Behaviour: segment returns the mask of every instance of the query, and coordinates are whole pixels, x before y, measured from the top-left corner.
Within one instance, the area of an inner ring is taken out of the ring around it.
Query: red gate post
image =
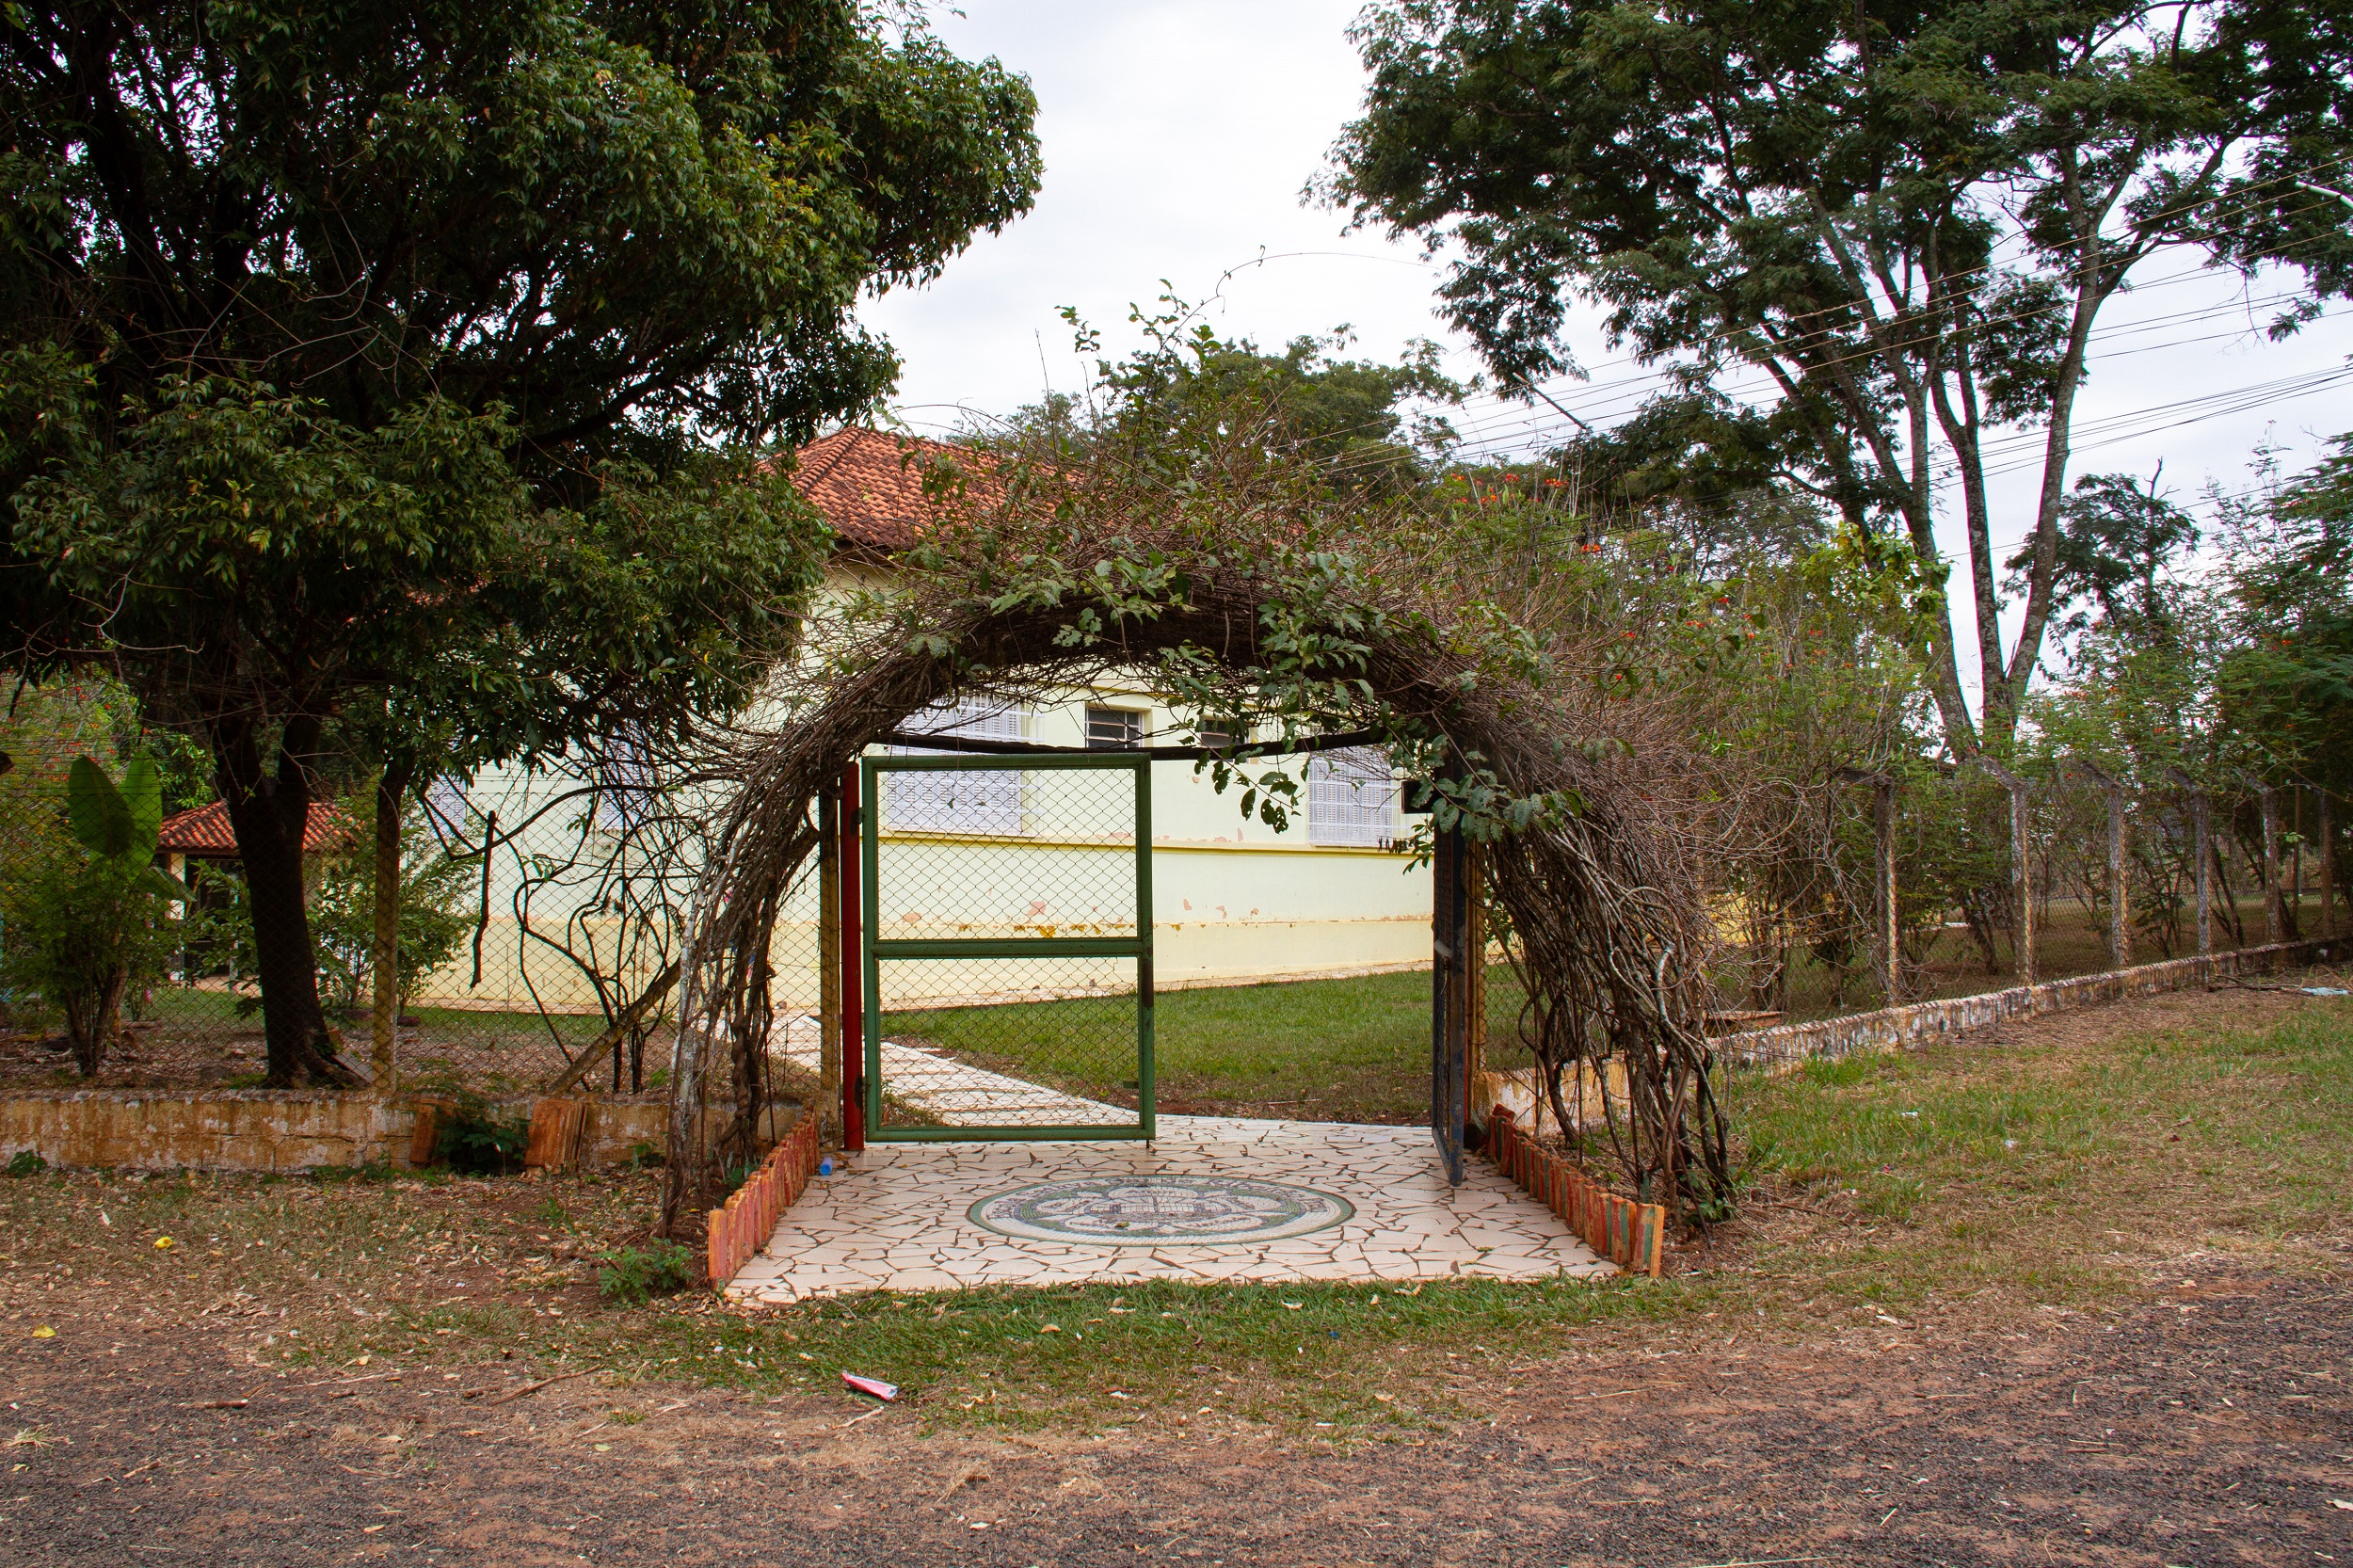
[[[846,769],[840,797],[839,884],[840,931],[839,951],[842,1044],[841,1096],[842,1145],[846,1151],[860,1151],[864,1145],[864,1019],[861,866],[862,798],[859,765],[854,760]]]

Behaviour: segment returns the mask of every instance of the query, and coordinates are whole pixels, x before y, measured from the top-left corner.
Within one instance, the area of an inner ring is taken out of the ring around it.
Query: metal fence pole
[[[841,1106],[843,1148],[850,1151],[863,1150],[866,1123],[866,963],[862,943],[866,885],[863,824],[869,806],[862,803],[861,769],[855,760],[847,765],[840,790],[839,968],[841,995],[843,1054]]]

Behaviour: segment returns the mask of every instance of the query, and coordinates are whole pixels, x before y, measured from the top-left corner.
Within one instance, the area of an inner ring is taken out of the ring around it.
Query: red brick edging
[[[1519,1131],[1513,1112],[1497,1105],[1490,1119],[1486,1150],[1501,1172],[1563,1221],[1597,1253],[1629,1272],[1658,1277],[1663,1271],[1665,1219],[1663,1205],[1640,1203],[1609,1191],[1562,1156],[1539,1145]]]
[[[801,1194],[817,1167],[820,1156],[819,1123],[805,1114],[739,1189],[707,1215],[707,1269],[712,1288],[723,1288],[738,1271],[767,1243],[785,1208]]]

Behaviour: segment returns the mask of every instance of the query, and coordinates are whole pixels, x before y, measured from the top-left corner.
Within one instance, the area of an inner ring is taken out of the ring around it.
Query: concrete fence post
[[[2013,885],[2016,906],[2016,962],[2020,984],[2031,986],[2037,983],[2037,934],[2032,883],[2028,785],[1999,763],[1981,756],[1971,760],[2009,793],[2011,824]]]
[[[2333,936],[2335,924],[2334,906],[2335,891],[2333,840],[2329,795],[2324,788],[2315,792],[2315,827],[2319,847],[2317,872],[2320,893],[2320,916],[2319,936]]]
[[[1867,783],[1873,787],[1875,921],[1881,986],[1887,1006],[1900,1003],[1900,923],[1896,851],[1896,780],[1886,774],[1845,767],[1833,771],[1833,780],[1843,783]]]
[[[2126,808],[2123,788],[2114,777],[2093,764],[2074,760],[2070,765],[2097,785],[2105,795],[2107,813],[2107,858],[2111,904],[2109,929],[2112,968],[2121,969],[2131,966],[2129,867]]]
[[[2267,939],[2274,944],[2284,939],[2285,913],[2281,893],[2281,834],[2277,789],[2264,784],[2259,790],[2264,859],[2264,897]]]

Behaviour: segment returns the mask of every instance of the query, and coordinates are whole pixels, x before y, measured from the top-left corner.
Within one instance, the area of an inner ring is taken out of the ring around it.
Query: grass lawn
[[[1155,999],[1158,1106],[1167,1112],[1383,1123],[1414,1123],[1427,1116],[1430,979],[1424,971],[1341,979],[1164,991]],[[888,1013],[883,1026],[890,1037],[941,1048],[979,1066],[1112,1103],[1133,1104],[1135,1009],[1132,996]],[[2107,968],[2106,935],[2070,905],[2057,910],[2041,941],[2041,972],[2046,980]],[[1791,1018],[1814,1017],[1881,1005],[1868,973],[1849,974],[1843,1007],[1833,1001],[1830,975],[1808,954],[1793,956]],[[1965,932],[1945,933],[1923,984],[1931,997],[1967,996],[2013,984],[2009,973],[1988,975]],[[1520,1065],[1526,1058],[1514,1044],[1521,994],[1508,964],[1490,967],[1487,1003],[1492,1057],[1498,1065]],[[1726,1007],[1746,1007],[1748,999],[1726,995]],[[2249,936],[2261,941],[2259,911]]]
[[[1677,1255],[1678,1273],[1661,1282],[1246,1287],[1150,1286],[874,1296],[743,1313],[696,1292],[629,1308],[599,1300],[594,1256],[643,1229],[655,1192],[645,1176],[544,1179],[161,1177],[52,1173],[0,1181],[0,1328],[26,1335],[70,1312],[210,1316],[221,1346],[267,1366],[450,1368],[514,1354],[551,1371],[595,1368],[619,1383],[690,1381],[784,1395],[836,1392],[842,1368],[893,1380],[934,1426],[1176,1432],[1273,1428],[1398,1439],[1485,1407],[1548,1360],[1856,1333],[1973,1331],[2052,1310],[2105,1314],[2196,1268],[2234,1267],[2294,1272],[2339,1266],[2353,1233],[2353,1005],[2275,993],[2224,992],[2168,998],[2025,1023],[1912,1055],[1833,1064],[1733,1086],[1753,1181],[1743,1218]]]
[[[1408,1123],[1428,1115],[1431,980],[1427,972],[1401,972],[1346,979],[1164,991],[1155,1000],[1156,1105],[1163,1112],[1269,1116],[1305,1120]],[[887,1014],[884,1028],[892,1037],[940,1046],[973,1064],[1077,1093],[1133,1103],[1135,1008],[1129,997]],[[1511,1028],[1519,995],[1507,966],[1491,968],[1488,999],[1491,1032],[1499,1034]]]

